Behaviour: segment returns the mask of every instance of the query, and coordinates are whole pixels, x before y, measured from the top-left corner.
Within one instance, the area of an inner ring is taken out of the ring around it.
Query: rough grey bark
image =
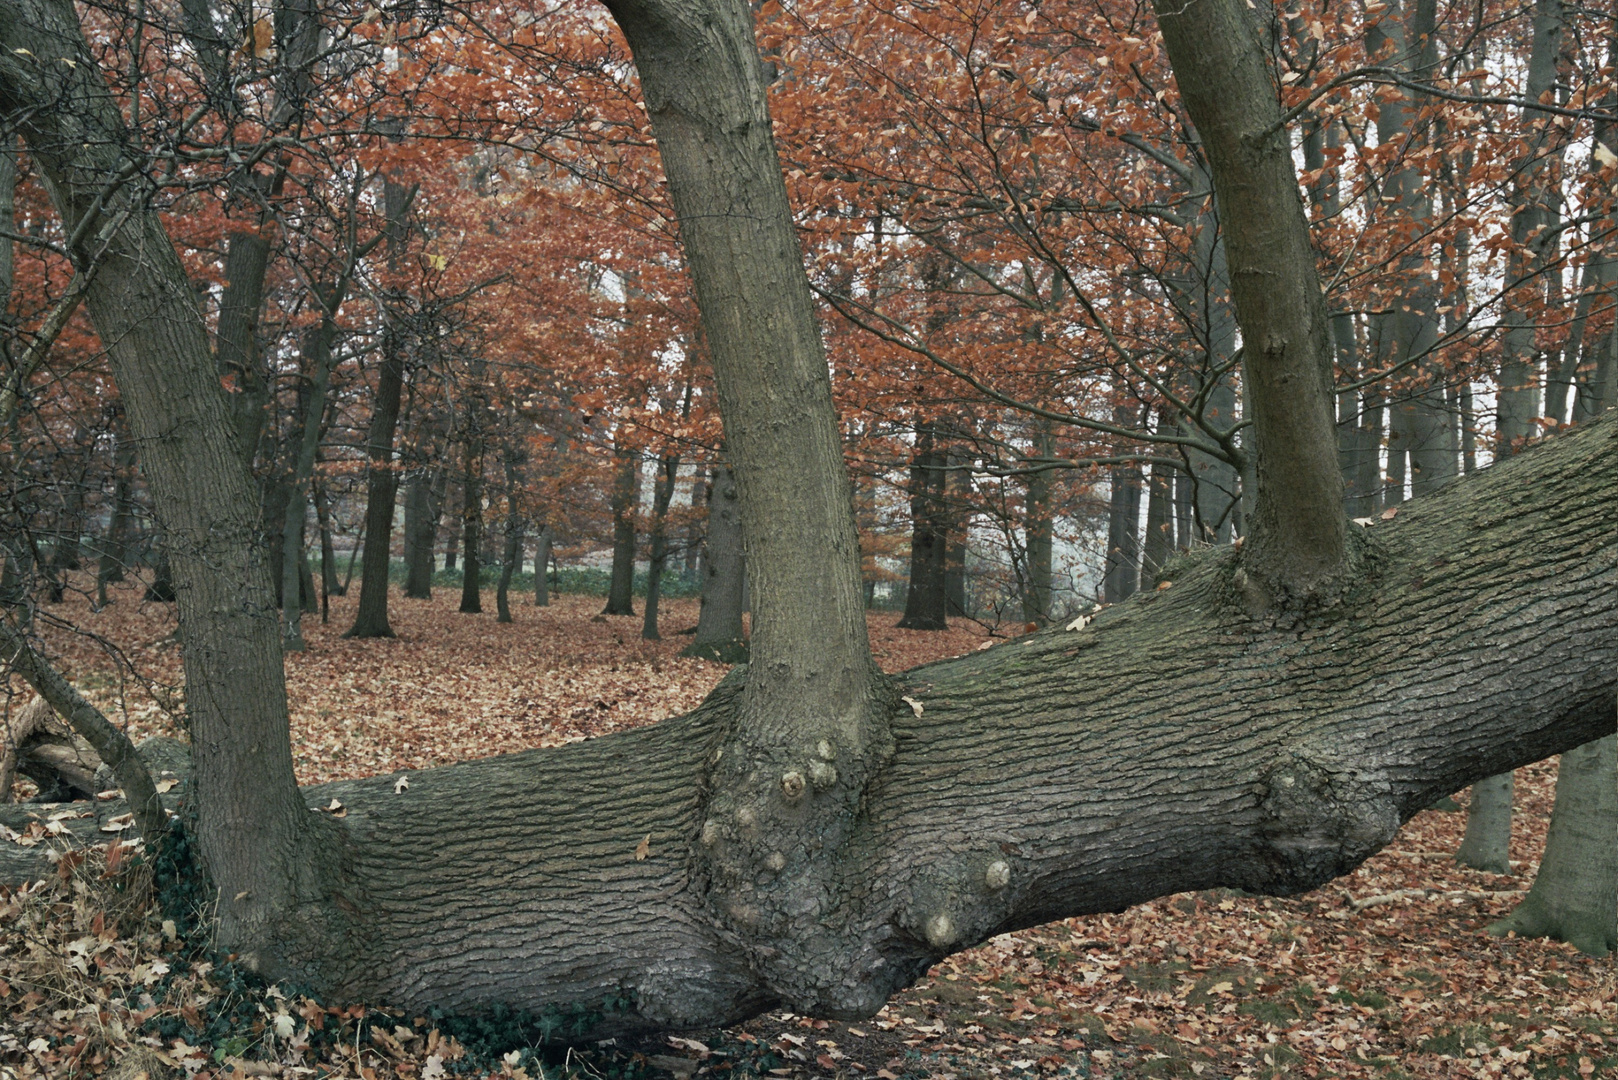
[[[1336,452],[1329,326],[1287,134],[1261,41],[1242,0],[1209,0],[1189,6],[1173,0],[1157,0],[1154,6],[1183,101],[1207,153],[1228,253],[1232,297],[1244,343],[1245,388],[1256,454],[1250,453],[1255,474],[1254,507],[1242,553],[1250,604],[1255,611],[1334,590],[1341,585],[1349,557],[1343,512],[1343,484]]]
[[[1618,739],[1610,736],[1565,752],[1559,764],[1555,803],[1540,869],[1528,895],[1510,916],[1490,926],[1490,933],[1553,938],[1570,943],[1588,955],[1603,956],[1618,947]]]
[[[103,245],[102,268],[86,290],[85,307],[104,345],[138,445],[171,562],[180,613],[188,715],[196,751],[197,847],[220,893],[217,939],[221,947],[271,961],[277,943],[294,937],[326,948],[320,917],[309,909],[299,917],[301,898],[332,897],[335,884],[320,854],[338,833],[310,814],[294,782],[273,594],[258,540],[255,493],[235,445],[235,435],[191,284],[141,185],[141,160],[133,154],[119,114],[67,0],[16,0],[0,7],[0,117],[17,124],[69,235],[81,231]]]
[[[1491,777],[1472,785],[1464,838],[1455,856],[1457,861],[1475,869],[1500,874],[1510,874],[1509,851],[1511,835],[1514,779],[1511,773]]]
[[[640,478],[638,454],[621,447],[615,449],[615,462],[610,497],[613,528],[613,545],[608,597],[602,614],[633,616],[633,580],[636,543],[635,512],[639,498]]]
[[[708,509],[702,565],[703,579],[698,625],[692,642],[681,654],[728,663],[739,663],[747,661],[747,645],[743,621],[745,568],[738,492],[733,473],[728,466],[721,464],[714,467],[709,487]]]

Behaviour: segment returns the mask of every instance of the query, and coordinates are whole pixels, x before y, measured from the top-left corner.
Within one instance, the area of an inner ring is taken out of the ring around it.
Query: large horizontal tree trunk
[[[865,944],[823,1012],[867,1012],[941,956],[1000,932],[1064,916],[1115,910],[1167,893],[1222,886],[1291,894],[1347,872],[1391,839],[1398,825],[1444,793],[1611,733],[1618,662],[1618,420],[1601,421],[1411,503],[1358,537],[1366,573],[1335,608],[1309,619],[1254,623],[1241,611],[1230,548],[1199,555],[1168,589],[1136,596],[1076,631],[1054,629],[903,675],[904,692],[923,707],[894,715],[895,755],[873,778],[839,860],[835,910],[806,913],[798,929],[810,946],[824,924]],[[598,1034],[635,1027],[706,1025],[741,1019],[779,999],[715,923],[694,854],[720,827],[751,828],[746,820],[720,822],[706,781],[742,684],[741,668],[694,713],[622,735],[411,774],[404,791],[386,776],[307,789],[311,806],[341,802],[349,845],[335,910],[289,912],[273,974],[294,976],[334,996],[470,1012],[500,1003],[538,1013],[626,997],[633,1005],[602,1019]],[[302,925],[347,925],[339,953],[325,936],[302,945]]]

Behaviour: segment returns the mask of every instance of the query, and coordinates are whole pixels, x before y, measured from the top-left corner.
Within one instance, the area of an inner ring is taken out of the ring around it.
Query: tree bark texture
[[[1338,587],[1348,563],[1343,487],[1336,450],[1329,326],[1291,152],[1267,61],[1247,6],[1239,0],[1210,0],[1188,5],[1175,0],[1156,0],[1154,7],[1184,104],[1208,154],[1228,256],[1232,297],[1243,338],[1245,383],[1254,438],[1255,500],[1243,553],[1251,604],[1257,610],[1290,596],[1302,598]]]
[[[868,1012],[942,956],[998,933],[1066,916],[1115,910],[1168,893],[1225,886],[1286,895],[1347,873],[1433,800],[1470,782],[1612,734],[1618,678],[1618,545],[1610,510],[1618,485],[1618,422],[1605,419],[1408,504],[1362,537],[1365,570],[1337,606],[1304,618],[1255,621],[1245,612],[1230,548],[1193,552],[1170,590],[1136,595],[1075,632],[1055,628],[901,675],[899,688],[925,708],[893,710],[894,754],[876,774],[837,854],[835,908],[794,928],[813,947],[827,918],[863,947],[825,977],[816,1010],[848,1016]],[[340,899],[308,900],[307,924],[342,921],[344,936],[307,943],[286,938],[280,966],[336,997],[467,1012],[502,1004],[539,1012],[626,991],[636,1004],[599,1030],[728,1023],[783,1000],[798,987],[750,964],[715,901],[700,855],[716,818],[754,829],[710,779],[738,709],[744,676],[732,676],[693,714],[587,742],[415,773],[399,795],[390,776],[316,787],[303,793],[312,807],[338,798],[350,812],[332,825],[346,836]],[[782,853],[781,877],[804,852]]]
[[[738,496],[734,475],[727,465],[716,465],[713,471],[709,492],[707,523],[702,564],[703,580],[698,626],[692,642],[681,654],[730,663],[747,661],[747,645],[743,620],[745,568]]]
[[[102,267],[91,283],[84,303],[109,357],[153,496],[179,604],[189,721],[196,755],[197,844],[209,874],[221,887],[217,937],[221,947],[270,960],[273,941],[321,939],[324,931],[298,913],[307,899],[330,893],[319,835],[334,832],[311,816],[294,782],[276,614],[255,512],[258,500],[241,457],[191,284],[145,192],[118,112],[67,0],[15,0],[0,7],[0,115],[17,124],[69,235],[90,215],[89,236],[104,247]]]

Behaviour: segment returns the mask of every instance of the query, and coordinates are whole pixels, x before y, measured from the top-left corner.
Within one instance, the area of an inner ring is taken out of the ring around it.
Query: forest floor
[[[1476,873],[1453,863],[1465,815],[1425,811],[1357,872],[1301,897],[1279,900],[1224,891],[1169,896],[1120,914],[1068,920],[993,940],[948,959],[868,1022],[826,1022],[776,1012],[731,1030],[593,1046],[545,1059],[583,1076],[919,1077],[1283,1078],[1618,1077],[1618,961],[1587,958],[1559,943],[1487,936],[1486,925],[1509,911],[1532,880],[1552,804],[1553,761],[1518,771],[1512,875]],[[249,1077],[439,1080],[448,1073],[479,1072],[537,1080],[534,1054],[483,1057],[427,1020],[249,991],[229,969],[189,958],[133,876],[94,856],[63,860],[56,878],[0,899],[0,1080],[69,1080],[105,1072],[134,1045],[153,1052],[126,1057],[118,1080],[240,1080]],[[382,773],[596,736],[689,709],[724,675],[723,666],[676,656],[697,616],[695,601],[665,601],[662,641],[641,641],[639,618],[599,618],[600,597],[563,596],[544,609],[516,597],[514,625],[498,625],[493,614],[460,615],[457,593],[439,588],[431,601],[391,600],[395,641],[344,641],[354,598],[334,598],[331,623],[305,618],[309,650],[286,660],[296,764],[302,783]],[[81,687],[136,736],[172,732],[181,689],[172,610],[123,591],[100,613],[79,597],[48,609],[50,649]],[[877,655],[890,672],[973,649],[988,639],[969,623],[942,634],[896,630],[894,613],[875,613],[870,622]]]

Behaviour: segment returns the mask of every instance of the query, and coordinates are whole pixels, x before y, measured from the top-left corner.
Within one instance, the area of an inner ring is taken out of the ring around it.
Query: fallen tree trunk
[[[1065,916],[1116,910],[1168,893],[1225,886],[1286,895],[1346,873],[1390,840],[1401,821],[1468,782],[1566,750],[1612,731],[1618,651],[1618,422],[1602,421],[1415,502],[1356,537],[1361,577],[1339,604],[1319,614],[1254,623],[1243,611],[1229,547],[1180,564],[1173,586],[1107,609],[1082,628],[1046,631],[900,676],[909,705],[893,718],[896,752],[870,784],[840,861],[834,907],[803,910],[796,931],[810,944],[825,927],[866,947],[812,1008],[825,1013],[867,1013],[943,955],[1001,932]],[[338,803],[346,844],[342,883],[324,909],[285,911],[271,973],[299,978],[337,996],[469,1012],[501,1004],[538,1013],[597,1008],[604,997],[626,1002],[595,1031],[738,1021],[779,999],[709,912],[722,903],[734,925],[749,922],[746,895],[714,896],[694,870],[700,845],[754,827],[711,795],[706,780],[743,680],[735,673],[694,713],[619,736],[411,774],[324,785],[305,792],[314,808]],[[346,924],[337,955],[303,947],[302,926]],[[776,874],[796,855],[785,851],[758,873]]]

